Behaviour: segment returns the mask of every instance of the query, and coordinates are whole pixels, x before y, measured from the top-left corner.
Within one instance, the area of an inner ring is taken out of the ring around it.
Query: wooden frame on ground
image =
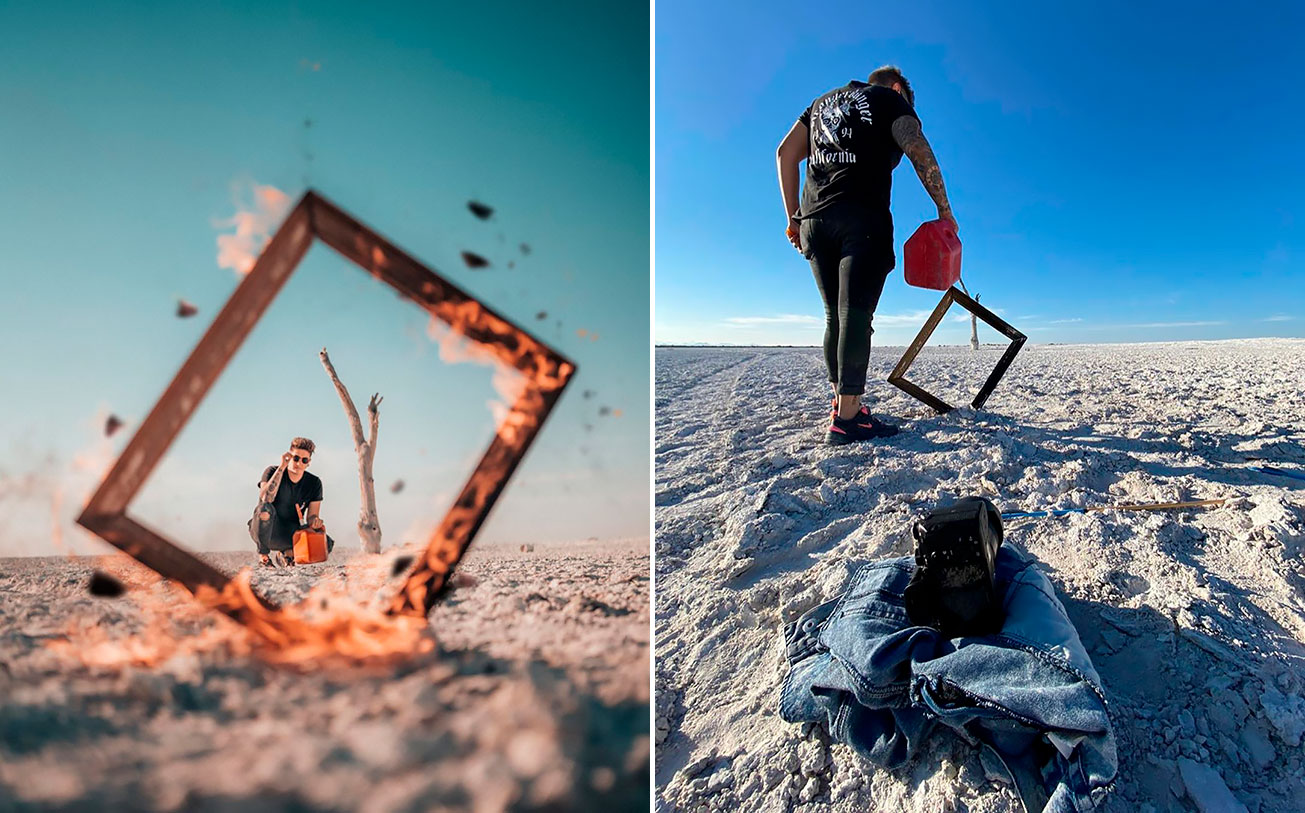
[[[1027,339],[1025,335],[954,286],[948,289],[888,378],[889,382],[941,413],[950,412],[953,407],[905,378],[905,374],[944,317],[952,302],[957,303],[1011,340],[1010,344],[971,403],[972,408],[981,408],[997,385]]]
[[[78,517],[78,523],[157,572],[194,592],[205,585],[221,592],[231,578],[171,540],[129,516],[126,509],[259,319],[317,238],[448,325],[451,330],[478,346],[485,357],[518,370],[526,383],[489,446],[388,608],[390,612],[425,614],[446,587],[455,568],[576,369],[575,364],[455,286],[310,189],[295,206],[176,375]]]

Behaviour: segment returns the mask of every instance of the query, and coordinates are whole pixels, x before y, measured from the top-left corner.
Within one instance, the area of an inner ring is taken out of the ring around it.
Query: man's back
[[[891,174],[903,155],[893,136],[892,125],[901,115],[916,117],[911,105],[897,92],[890,88],[854,81],[819,96],[802,114],[799,120],[809,130],[809,151],[805,183],[802,189],[801,215],[806,217],[835,203],[845,203],[863,206],[880,215],[886,214],[890,204]]]

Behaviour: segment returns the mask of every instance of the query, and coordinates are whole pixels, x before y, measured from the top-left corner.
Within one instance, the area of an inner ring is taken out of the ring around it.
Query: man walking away
[[[938,209],[938,217],[956,225],[937,163],[914,110],[914,95],[909,83],[896,66],[884,66],[869,74],[868,83],[855,80],[819,96],[801,115],[777,149],[777,165],[789,240],[809,261],[826,310],[824,355],[835,398],[826,442],[836,445],[894,435],[898,429],[873,417],[863,404],[873,319],[888,273],[895,267],[892,218],[890,208],[892,171],[906,154]],[[798,203],[799,164],[806,159],[806,176]]]

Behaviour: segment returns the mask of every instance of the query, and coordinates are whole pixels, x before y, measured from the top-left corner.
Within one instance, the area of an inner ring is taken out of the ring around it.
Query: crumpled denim
[[[891,771],[907,763],[939,724],[948,726],[968,742],[980,744],[986,764],[995,758],[1010,776],[1027,812],[1063,813],[1097,810],[1113,787],[1117,769],[1116,745],[1099,677],[1050,582],[1027,554],[1005,543],[998,551],[995,576],[1003,595],[1004,622],[999,634],[946,639],[934,629],[911,625],[902,597],[915,566],[911,556],[870,563],[857,569],[844,595],[807,612],[785,632],[790,670],[781,688],[781,715],[787,722],[823,722],[834,739],[845,743],[876,764]]]

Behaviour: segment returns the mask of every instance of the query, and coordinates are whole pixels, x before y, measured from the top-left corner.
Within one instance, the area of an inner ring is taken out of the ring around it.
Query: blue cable
[[[1086,513],[1086,508],[1077,508],[1075,509],[1062,509],[1047,511],[1021,512],[1005,512],[1000,515],[1003,520],[1017,518],[1031,518],[1053,516],[1061,516],[1074,513]]]
[[[1300,480],[1305,480],[1305,474],[1291,471],[1271,466],[1258,467],[1252,466],[1249,470],[1261,473],[1277,475]]]

